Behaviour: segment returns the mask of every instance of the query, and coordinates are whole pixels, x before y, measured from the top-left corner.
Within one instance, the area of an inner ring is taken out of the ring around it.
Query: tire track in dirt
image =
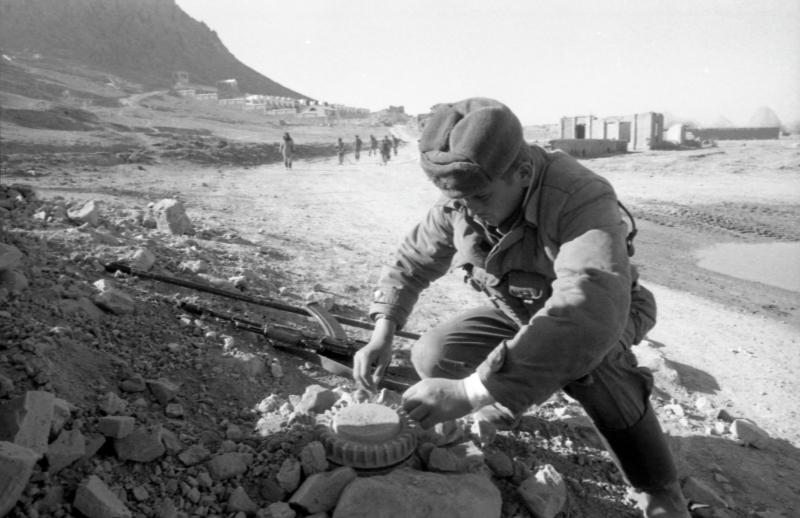
[[[731,203],[694,205],[690,206],[669,202],[650,199],[632,204],[636,217],[669,227],[684,227],[693,230],[733,235],[746,239],[782,241],[800,241],[800,228],[797,224],[800,219],[800,205],[735,204]]]

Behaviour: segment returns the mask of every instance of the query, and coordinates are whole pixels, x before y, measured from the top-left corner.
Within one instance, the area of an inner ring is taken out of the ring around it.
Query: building
[[[321,124],[328,124],[339,120],[338,112],[333,106],[317,105],[304,107],[297,115],[297,119],[303,119],[305,122]]]
[[[621,140],[629,143],[628,149],[635,150],[657,149],[661,147],[663,140],[663,115],[659,113],[650,112],[626,116],[616,116],[600,119],[592,115],[572,117],[562,117],[560,125],[560,140],[581,139]]]
[[[239,97],[240,94],[237,79],[228,79],[226,80],[222,80],[217,82],[217,87],[220,99],[227,98],[232,98]]]
[[[214,102],[218,102],[218,96],[217,92],[212,92],[202,91],[195,94],[195,100],[208,102],[209,101]]]
[[[174,71],[172,75],[174,80],[176,84],[189,84],[189,76],[188,72],[184,71]]]

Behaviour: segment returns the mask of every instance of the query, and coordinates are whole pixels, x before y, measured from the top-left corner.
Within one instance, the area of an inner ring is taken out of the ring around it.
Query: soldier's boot
[[[646,518],[690,518],[687,503],[683,496],[678,479],[678,473],[669,448],[653,408],[648,404],[644,415],[637,424],[627,429],[613,430],[597,427],[609,452],[630,486],[629,498],[635,502]]]

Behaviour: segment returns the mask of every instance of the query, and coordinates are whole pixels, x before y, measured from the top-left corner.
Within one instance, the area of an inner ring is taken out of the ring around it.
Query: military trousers
[[[475,372],[477,368],[501,341],[513,338],[519,330],[519,325],[494,306],[482,306],[466,312],[429,330],[415,344],[412,350],[412,361],[421,378],[432,378],[463,379]],[[591,373],[567,384],[561,390],[581,404],[596,426],[611,430],[625,430],[638,423],[645,414],[653,384],[653,377],[650,372],[639,367],[630,344],[623,338],[615,344]],[[623,332],[623,337],[631,335]]]

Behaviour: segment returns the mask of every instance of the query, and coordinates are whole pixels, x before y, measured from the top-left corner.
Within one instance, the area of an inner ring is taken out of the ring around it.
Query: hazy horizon
[[[632,0],[525,1],[500,0],[490,5],[474,0],[426,2],[415,0],[383,5],[359,0],[301,0],[289,3],[235,0],[224,3],[210,0],[175,0],[190,16],[207,24],[239,60],[278,83],[318,100],[375,110],[402,104],[410,114],[426,113],[433,104],[477,96],[493,97],[509,105],[526,125],[556,123],[561,117],[591,114],[600,117],[654,111],[709,124],[724,116],[737,126],[747,126],[753,113],[762,106],[772,108],[785,125],[800,121],[800,3],[793,0],[695,2],[683,0],[657,4]]]

